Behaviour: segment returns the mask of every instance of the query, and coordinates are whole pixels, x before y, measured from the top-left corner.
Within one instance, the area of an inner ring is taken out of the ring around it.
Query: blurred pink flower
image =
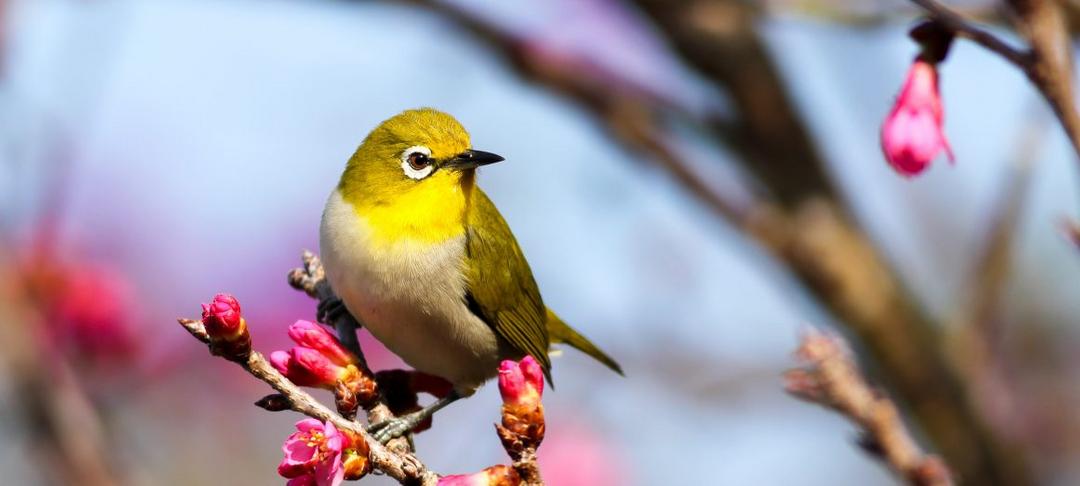
[[[495,465],[487,468],[479,472],[471,474],[455,475],[448,475],[439,478],[437,486],[516,486],[521,483],[520,476],[511,468],[504,465]]]
[[[342,460],[343,450],[349,446],[348,438],[337,430],[331,422],[323,423],[317,420],[309,418],[296,423],[297,432],[289,436],[283,444],[284,457],[278,468],[278,473],[289,480],[288,485],[298,485],[337,486],[344,480],[344,470]]]
[[[932,64],[917,58],[909,69],[905,83],[890,113],[884,121],[881,131],[881,146],[887,161],[897,172],[906,177],[910,177],[921,173],[932,161],[940,151],[944,150],[951,161],[954,157],[943,131],[943,109],[938,86],[938,77],[936,67]]]
[[[538,362],[531,356],[527,356],[519,362],[505,360],[500,363],[498,381],[500,393],[505,404],[512,405],[532,406],[540,403],[543,390],[543,371]]]
[[[46,300],[52,300],[52,312],[49,317],[52,322],[52,334],[57,341],[74,347],[80,355],[96,361],[124,361],[136,352],[136,341],[130,322],[135,306],[132,287],[125,277],[107,267],[84,265],[57,267],[56,279],[47,291],[52,294],[44,296]]]
[[[587,486],[605,484],[628,484],[625,465],[616,452],[617,448],[611,441],[607,440],[584,422],[568,423],[550,427],[544,446],[538,449],[539,461],[545,482],[548,486]]]

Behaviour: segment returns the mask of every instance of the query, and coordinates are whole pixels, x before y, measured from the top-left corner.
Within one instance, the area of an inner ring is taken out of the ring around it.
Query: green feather
[[[584,352],[621,374],[618,364],[589,341],[564,323],[544,305],[537,285],[528,264],[509,227],[490,199],[478,188],[473,188],[468,215],[466,270],[468,290],[467,299],[472,311],[495,330],[497,334],[520,352],[533,356],[542,366],[549,382],[551,364],[547,352],[552,342],[564,342]]]

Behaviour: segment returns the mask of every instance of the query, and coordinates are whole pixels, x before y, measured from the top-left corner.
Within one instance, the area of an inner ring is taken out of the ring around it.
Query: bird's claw
[[[413,414],[410,414],[394,418],[371,425],[365,430],[375,439],[384,445],[391,440],[405,435],[414,429],[422,419],[417,415]]]
[[[342,300],[334,296],[333,298],[322,300],[318,303],[316,317],[319,322],[326,324],[333,324],[343,313],[347,312]]]

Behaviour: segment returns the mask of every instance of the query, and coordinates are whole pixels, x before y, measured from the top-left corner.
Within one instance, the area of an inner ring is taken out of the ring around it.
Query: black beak
[[[466,150],[466,151],[447,161],[444,165],[447,167],[459,170],[471,169],[505,160],[504,158],[496,154],[488,152],[476,150]]]

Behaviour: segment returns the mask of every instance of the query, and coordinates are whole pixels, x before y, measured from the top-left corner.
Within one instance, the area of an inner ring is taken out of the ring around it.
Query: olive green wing
[[[467,285],[467,303],[472,311],[494,329],[496,333],[520,351],[534,357],[542,366],[550,382],[549,336],[546,324],[546,310],[530,268],[509,227],[492,202],[480,189],[476,188],[472,196],[468,220],[466,265]]]

